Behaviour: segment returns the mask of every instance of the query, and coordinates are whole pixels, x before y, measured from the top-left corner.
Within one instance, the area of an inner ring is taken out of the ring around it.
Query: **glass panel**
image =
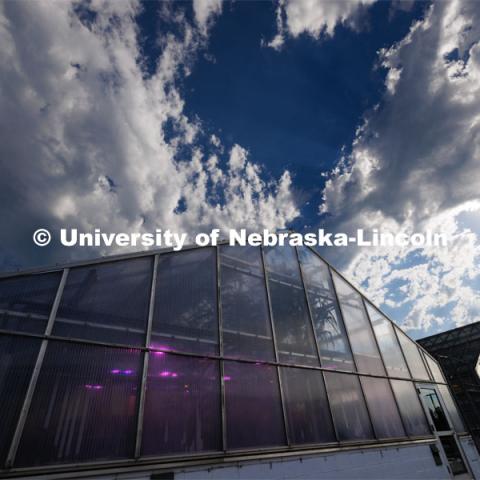
[[[375,340],[372,329],[364,308],[361,296],[350,285],[333,271],[333,277],[335,286],[338,296],[344,321],[346,326],[350,342],[359,372],[380,375],[386,375]]]
[[[367,377],[361,377],[360,379],[369,409],[372,414],[372,420],[377,437],[381,439],[386,438],[396,438],[405,436],[405,432],[402,423],[388,380],[379,378]]]
[[[338,436],[340,441],[373,439],[374,437],[368,413],[362,393],[359,380],[356,375],[325,372],[325,380],[327,389],[329,396],[331,409]]]
[[[449,423],[439,399],[436,391],[432,388],[420,388],[420,390],[425,406],[429,413],[431,419],[436,430],[440,432],[445,431],[451,430]]]
[[[16,466],[24,466],[106,459],[124,458],[133,455],[136,427],[137,391],[141,374],[141,359],[140,352],[132,349],[118,349],[50,341],[36,388],[15,462]]]
[[[421,404],[416,390],[412,382],[400,380],[391,380],[391,385],[406,429],[409,436],[415,436],[432,435],[429,427]]]
[[[453,436],[441,436],[440,439],[443,448],[447,457],[453,476],[468,472],[463,461],[460,451],[456,442]]]
[[[393,325],[381,312],[368,302],[366,302],[367,311],[376,336],[379,347],[381,351],[388,375],[396,377],[411,378],[401,350],[395,334]]]
[[[251,448],[286,445],[284,425],[276,367],[262,364],[252,364],[224,361],[225,398],[227,434],[227,445],[228,449]]]
[[[152,275],[153,257],[145,257],[129,260],[98,264],[85,267],[74,268],[70,270],[54,325],[53,334],[59,336],[140,346],[145,344],[145,331],[148,312]]]
[[[169,453],[182,453],[217,450],[221,450],[221,420],[219,363],[215,360],[180,356],[161,352],[152,352],[149,359],[148,378],[144,418],[142,449],[142,455],[159,455]]]
[[[217,290],[216,259],[216,253],[214,248],[202,248],[183,252],[161,255],[159,261],[156,287],[152,337],[152,346],[159,349],[184,351],[192,353],[211,354],[218,354]]]
[[[300,272],[295,250],[291,247],[277,247],[265,249],[265,261],[268,272],[268,279],[279,359],[282,362],[295,364],[319,366],[319,362],[305,295],[301,281]]]
[[[54,273],[13,277],[0,280],[0,329],[33,333],[42,334],[44,333],[60,281],[62,272],[52,272]]]
[[[336,442],[336,440],[328,404],[323,378],[321,371],[283,367],[281,372],[285,406],[291,441],[295,444]]]
[[[402,349],[404,354],[409,368],[413,378],[417,379],[426,380],[430,379],[424,363],[422,359],[418,348],[415,342],[414,342],[402,331],[398,328],[396,328],[397,335]]]
[[[435,382],[442,383],[446,383],[446,381],[442,372],[439,366],[435,360],[423,351],[424,356],[429,368]]]
[[[0,468],[5,462],[21,408],[36,360],[40,346],[42,340],[5,336],[0,336],[0,412],[3,412],[0,416]]]
[[[328,267],[318,256],[307,248],[299,248],[299,256],[311,311],[317,340],[319,345],[322,366],[326,368],[354,371],[354,367],[351,353],[343,322],[335,295]]]
[[[220,246],[221,275],[221,297],[223,332],[224,355],[255,360],[271,361],[275,360],[274,353],[271,328],[265,282],[260,249],[251,247]]]
[[[450,418],[453,424],[454,428],[456,432],[461,433],[465,432],[466,430],[457,408],[455,403],[449,390],[447,386],[443,385],[437,385]]]

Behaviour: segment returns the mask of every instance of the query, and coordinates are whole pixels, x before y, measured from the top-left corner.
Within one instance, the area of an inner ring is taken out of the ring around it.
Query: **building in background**
[[[455,398],[468,428],[472,435],[478,448],[480,448],[480,380],[479,373],[480,337],[480,321],[419,340],[419,343],[435,357],[441,365],[450,384]]]
[[[234,247],[225,245],[172,252],[145,253],[105,259],[46,271],[3,277],[0,284],[0,477],[73,478],[246,478],[421,478],[480,477],[479,456],[465,428],[438,363],[310,249]]]

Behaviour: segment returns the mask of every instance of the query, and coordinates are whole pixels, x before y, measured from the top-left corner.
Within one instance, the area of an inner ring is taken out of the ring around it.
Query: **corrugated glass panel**
[[[419,351],[418,347],[415,342],[410,339],[405,333],[398,328],[396,328],[397,335],[402,349],[412,376],[414,379],[429,380],[430,378],[423,361]]]
[[[0,335],[0,342],[0,452],[0,467],[5,462],[16,425],[37,357],[41,342],[42,340]]]
[[[334,281],[340,304],[341,309],[355,359],[359,372],[380,375],[386,375],[375,340],[374,334],[362,302],[362,298],[359,293],[337,274],[333,272]]]
[[[245,449],[272,446],[280,446],[286,444],[284,429],[284,425],[276,367],[262,364],[252,364],[224,361],[224,374],[226,409],[227,443],[227,449]]]
[[[217,286],[216,263],[216,253],[214,248],[202,248],[183,252],[161,255],[159,259],[155,299],[152,338],[151,344],[154,348],[205,354],[218,354]]]
[[[381,312],[368,302],[366,302],[367,311],[376,336],[379,347],[381,351],[386,368],[389,376],[397,377],[410,378],[407,366],[395,334],[393,325]]]
[[[145,344],[145,331],[148,311],[152,277],[153,257],[144,257],[135,259],[98,264],[82,267],[72,268],[69,272],[59,308],[54,324],[53,334],[66,337],[140,346]]]
[[[374,437],[368,413],[362,393],[358,376],[350,374],[343,374],[331,372],[325,372],[325,380],[330,402],[333,418],[338,436],[340,441],[348,441],[373,439]]]
[[[260,249],[252,247],[246,247],[220,246],[221,276],[221,298],[224,354],[228,356],[256,360],[271,361],[275,360],[265,281]]]
[[[47,350],[21,440],[15,463],[18,466],[26,466],[59,463],[68,463],[92,460],[123,458],[133,455],[136,427],[137,396],[142,365],[140,352],[136,350],[101,347],[50,341]]]
[[[379,439],[404,437],[405,433],[399,413],[389,383],[387,379],[368,377],[360,377],[361,384],[364,392],[369,410],[372,414],[371,417],[376,435]]]
[[[390,380],[392,387],[406,430],[409,436],[417,436],[432,435],[425,416],[424,411],[415,387],[413,383],[409,381],[397,380]]]
[[[219,362],[215,360],[181,356],[162,352],[150,352],[145,406],[142,447],[142,455],[160,455],[170,453],[184,453],[221,450],[221,418]]]
[[[271,299],[271,303],[279,360],[286,363],[319,366],[318,354],[316,350],[315,341],[304,290],[302,284],[299,267],[295,250],[291,247],[274,247],[265,250],[265,262],[268,273],[268,280]]]
[[[457,433],[461,433],[466,431],[465,427],[449,389],[446,385],[437,385],[451,421],[453,424],[454,429]]]
[[[335,442],[336,438],[330,414],[326,392],[321,371],[282,367],[281,371],[282,383],[287,420],[289,425],[290,438],[293,444],[324,443]]]
[[[0,329],[32,333],[43,334],[45,330],[61,278],[62,272],[53,272],[53,273],[18,276],[0,280]]]
[[[351,372],[355,369],[345,329],[334,291],[328,267],[318,256],[307,248],[299,248],[299,256],[311,311],[317,340],[319,345],[322,366],[326,368],[347,370]]]
[[[441,369],[436,361],[436,360],[431,357],[427,353],[423,352],[424,357],[427,363],[431,373],[435,382],[442,383],[446,383],[446,381]]]

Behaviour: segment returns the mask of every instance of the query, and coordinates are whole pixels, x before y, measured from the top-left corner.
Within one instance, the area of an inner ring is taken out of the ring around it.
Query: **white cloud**
[[[276,14],[277,33],[271,41],[266,43],[266,45],[275,49],[280,50],[285,41],[286,34],[296,37],[303,33],[308,34],[318,39],[322,35],[329,36],[333,36],[336,26],[340,24],[348,25],[353,28],[356,28],[356,18],[363,8],[375,2],[376,0],[299,0],[280,0],[277,7]]]
[[[202,134],[201,123],[192,121],[184,115],[184,102],[177,87],[177,80],[189,72],[197,51],[204,47],[206,39],[204,29],[191,25],[180,12],[175,14],[180,34],[165,34],[157,40],[162,47],[154,73],[148,76],[144,71],[135,18],[141,7],[133,2],[93,2],[85,6],[62,2],[9,2],[0,4],[0,156],[2,163],[0,182],[0,206],[3,223],[10,226],[2,230],[0,253],[4,258],[15,253],[18,257],[12,261],[39,262],[39,251],[33,248],[31,233],[40,226],[55,229],[72,226],[87,230],[97,227],[111,231],[149,231],[155,228],[182,230],[192,233],[203,227],[234,227],[245,224],[257,228],[280,226],[298,215],[290,191],[290,179],[287,173],[277,181],[266,182],[260,168],[244,160],[245,169],[219,168],[219,162],[195,146],[196,137]],[[75,253],[50,249],[50,260],[45,248],[43,261],[66,260]],[[207,22],[219,8],[202,6],[211,12],[197,15],[197,21]],[[222,152],[220,141],[215,140],[213,147],[218,154]],[[221,185],[225,192],[212,191],[212,185]],[[165,133],[167,124],[171,127],[169,137]],[[182,161],[175,159],[182,150]],[[193,148],[190,158],[187,149]]]
[[[193,0],[193,7],[196,21],[202,33],[206,34],[209,26],[210,26],[214,17],[220,14],[222,10],[222,0]]]
[[[398,319],[411,327],[423,329],[450,319],[458,324],[480,319],[478,305],[471,286],[472,277],[479,267],[479,240],[477,235],[465,229],[459,222],[459,217],[479,202],[480,166],[480,10],[477,2],[434,2],[427,12],[425,18],[415,23],[406,37],[395,45],[380,52],[379,62],[387,71],[385,97],[367,116],[357,132],[351,154],[342,159],[326,184],[320,212],[332,214],[331,222],[337,229],[353,230],[359,226],[405,231],[421,231],[434,224],[439,231],[449,230],[458,243],[450,249],[434,251],[427,249],[415,252],[411,249],[391,249],[387,251],[356,251],[349,270],[378,302],[397,306]],[[406,266],[405,257],[416,254],[415,260]],[[405,301],[391,300],[401,292]],[[403,283],[403,290],[398,290],[398,283]],[[468,245],[459,246],[466,238]]]

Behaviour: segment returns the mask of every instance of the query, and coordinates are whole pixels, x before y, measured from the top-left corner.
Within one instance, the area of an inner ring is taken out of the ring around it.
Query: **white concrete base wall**
[[[409,445],[398,447],[385,447],[378,449],[363,449],[301,457],[290,457],[269,462],[245,463],[239,465],[175,472],[174,480],[226,480],[233,479],[237,480],[268,479],[276,480],[307,479],[370,479],[410,479],[450,479],[446,466],[436,466],[429,445],[420,445]]]

